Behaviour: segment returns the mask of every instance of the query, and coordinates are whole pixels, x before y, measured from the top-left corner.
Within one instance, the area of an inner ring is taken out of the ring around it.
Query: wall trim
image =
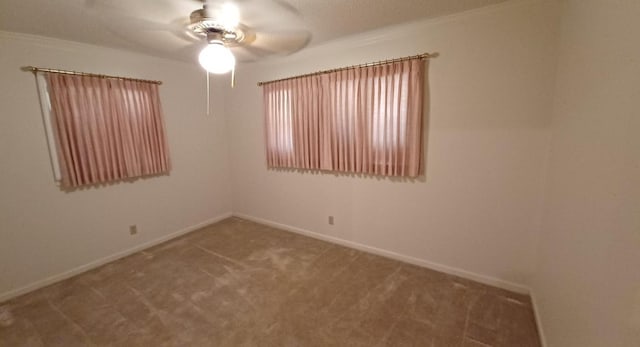
[[[530,288],[527,286],[500,279],[445,265],[383,249],[336,237],[327,235],[297,227],[241,213],[234,212],[233,216],[288,231],[355,249],[426,268],[450,274],[492,286],[523,294],[530,294]]]
[[[135,246],[131,248],[115,253],[63,272],[31,283],[25,286],[5,292],[0,294],[0,304],[11,299],[36,290],[55,283],[72,277],[96,268],[105,264],[119,259],[186,234],[233,216],[231,212],[227,212],[217,216],[179,230]]]
[[[542,347],[547,346],[536,297],[529,287],[493,277],[480,274],[406,255],[331,236],[253,216],[241,213],[235,213],[227,212],[193,225],[122,251],[107,256],[58,274],[34,282],[22,287],[0,294],[0,304],[11,299],[83,273],[108,263],[162,243],[223,220],[233,216],[310,237],[396,260],[469,279],[489,285],[516,292],[530,295],[537,327]]]
[[[196,65],[195,60],[194,62],[158,56],[141,50],[129,49],[103,45],[97,45],[93,43],[74,41],[41,35],[24,33],[0,30],[0,40],[8,40],[23,43],[28,43],[32,45],[46,48],[73,52],[86,50],[87,48],[101,50],[106,50],[118,54],[139,55],[143,56],[145,60],[154,59],[161,61],[167,61],[192,66]],[[90,71],[97,73],[112,74],[117,75],[122,72],[109,66],[102,66],[102,71]],[[68,67],[64,66],[42,66],[46,67],[75,70],[79,68],[70,66]],[[36,64],[33,62],[25,61],[25,65]],[[151,77],[141,76],[142,79],[154,79]]]

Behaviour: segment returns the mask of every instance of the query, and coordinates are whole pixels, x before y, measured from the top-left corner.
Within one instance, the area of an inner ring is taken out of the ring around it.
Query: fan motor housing
[[[223,43],[233,45],[238,44],[245,40],[246,37],[245,32],[241,27],[228,28],[223,25],[210,16],[208,15],[206,7],[205,8],[193,11],[190,16],[190,24],[188,25],[188,29],[195,34],[199,36],[206,37],[209,42],[214,41],[222,41]]]

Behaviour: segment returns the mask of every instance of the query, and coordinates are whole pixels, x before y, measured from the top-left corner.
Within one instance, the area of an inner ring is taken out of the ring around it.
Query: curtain
[[[320,162],[320,129],[319,125],[320,119],[319,109],[320,103],[317,97],[320,85],[318,79],[295,79],[267,85],[264,88],[264,108],[267,112],[267,120],[265,132],[268,166],[273,167],[286,167],[308,169],[318,169]]]
[[[103,183],[124,179],[169,172],[171,164],[159,97],[158,85],[140,81],[108,79],[98,77],[47,73],[46,78],[48,83],[51,106],[51,118],[60,170],[62,187],[73,187]]]
[[[291,168],[334,171],[378,175],[416,177],[423,173],[423,114],[425,65],[423,59],[412,59],[375,66],[349,69],[269,83],[263,87],[267,165],[271,168]]]

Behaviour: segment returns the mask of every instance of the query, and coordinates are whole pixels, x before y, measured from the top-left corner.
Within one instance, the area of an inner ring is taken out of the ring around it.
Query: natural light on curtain
[[[374,66],[355,68],[268,83],[263,86],[267,163],[270,168],[292,168],[336,171],[391,176],[419,176],[423,169],[423,115],[425,62],[418,58]]]
[[[53,73],[38,73],[38,84],[46,131],[49,139],[54,175],[61,185],[66,188],[103,183],[129,178],[166,173],[170,170],[169,152],[159,98],[158,85],[141,81],[111,79],[89,76],[72,75]]]

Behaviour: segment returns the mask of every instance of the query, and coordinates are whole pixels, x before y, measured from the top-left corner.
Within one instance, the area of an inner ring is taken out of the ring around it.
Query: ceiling
[[[189,15],[192,11],[202,7],[202,2],[195,0],[0,0],[0,30],[39,35],[156,55],[161,57],[193,62],[205,41],[192,38],[185,33],[185,26]],[[240,61],[252,61],[271,55],[293,52],[309,45],[314,45],[348,35],[414,20],[438,17],[502,2],[506,0],[247,0],[226,0],[234,2],[239,6],[241,21],[255,30],[255,40],[249,48],[236,47],[232,49]],[[221,0],[209,0],[216,3]]]

